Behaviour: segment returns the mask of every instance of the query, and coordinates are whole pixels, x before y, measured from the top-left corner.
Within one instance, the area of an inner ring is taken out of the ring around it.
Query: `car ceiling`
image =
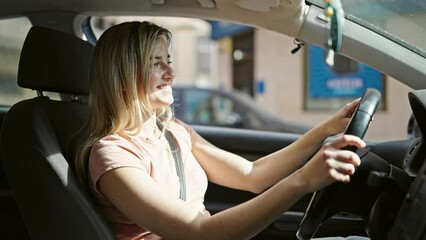
[[[77,13],[83,15],[141,15],[164,16],[191,17],[209,19],[213,20],[218,19],[254,26],[260,26],[264,28],[283,33],[290,36],[296,36],[299,29],[302,23],[307,7],[303,0],[264,0],[260,1],[244,0],[89,0],[16,0],[12,1],[0,0],[0,18],[20,16],[30,16],[31,21],[39,16],[41,12],[62,12]]]
[[[0,0],[0,18],[27,16],[34,25],[42,25],[81,35],[81,23],[88,16],[121,15],[168,16],[200,18],[212,20],[219,20],[244,24],[271,30],[293,37],[311,44],[323,45],[327,24],[318,20],[317,16],[321,14],[323,10],[306,4],[304,0],[176,0],[16,0],[12,1]],[[367,64],[395,78],[414,89],[426,89],[426,68],[425,70],[426,59],[388,39],[377,38],[376,34],[351,23],[346,23],[343,35],[343,41],[350,44],[342,44],[342,53],[354,59]]]

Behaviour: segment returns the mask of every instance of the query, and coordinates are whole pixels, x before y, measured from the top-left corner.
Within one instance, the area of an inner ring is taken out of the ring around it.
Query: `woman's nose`
[[[164,73],[163,79],[164,78],[166,80],[170,81],[174,79],[175,77],[175,73],[173,69],[170,65],[168,65],[165,72]]]

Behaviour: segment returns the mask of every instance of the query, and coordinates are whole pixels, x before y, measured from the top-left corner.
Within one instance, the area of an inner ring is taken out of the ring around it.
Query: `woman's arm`
[[[196,138],[193,145],[193,152],[197,159],[203,167],[207,174],[210,181],[228,187],[259,193],[286,177],[297,169],[304,165],[309,158],[318,150],[325,139],[330,136],[342,132],[346,127],[354,110],[359,102],[359,98],[344,107],[329,119],[312,129],[292,144],[278,151],[252,162],[248,161],[241,157],[218,148],[214,146],[197,134]]]
[[[186,203],[169,194],[166,190],[161,188],[145,171],[134,168],[123,167],[106,172],[98,181],[98,186],[101,192],[105,196],[124,214],[130,219],[142,227],[166,239],[219,239],[223,240],[230,239],[248,239],[258,233],[289,208],[299,199],[306,194],[323,187],[337,180],[347,182],[354,171],[354,166],[358,166],[360,161],[357,155],[351,152],[338,150],[348,145],[365,146],[361,139],[352,136],[343,136],[329,144],[325,144],[309,163],[286,178],[282,180],[254,198],[244,203],[211,216],[206,216],[191,207]]]

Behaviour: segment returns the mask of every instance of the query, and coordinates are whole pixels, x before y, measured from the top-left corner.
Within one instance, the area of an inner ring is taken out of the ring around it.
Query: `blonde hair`
[[[92,59],[90,75],[90,91],[89,104],[90,114],[88,122],[82,130],[86,137],[77,152],[75,164],[77,176],[86,187],[88,183],[88,159],[92,145],[105,136],[122,131],[126,131],[135,134],[139,133],[143,122],[152,116],[154,112],[147,97],[154,60],[154,50],[162,38],[170,45],[171,39],[171,33],[166,29],[149,22],[126,22],[113,26],[104,32],[97,43]],[[171,106],[156,109],[155,114],[160,121],[167,123],[172,115]]]

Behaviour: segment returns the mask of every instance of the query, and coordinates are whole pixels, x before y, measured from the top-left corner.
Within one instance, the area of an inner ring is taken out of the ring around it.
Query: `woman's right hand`
[[[355,153],[348,150],[344,150],[345,147],[350,146],[354,146],[358,148],[362,148],[365,147],[365,142],[358,137],[351,135],[342,135],[331,142],[324,144],[316,154],[301,168],[296,172],[299,176],[299,179],[308,192],[313,192],[323,188],[336,181],[346,183],[350,181],[350,177],[354,174],[355,168],[359,166],[361,162],[359,156]]]

